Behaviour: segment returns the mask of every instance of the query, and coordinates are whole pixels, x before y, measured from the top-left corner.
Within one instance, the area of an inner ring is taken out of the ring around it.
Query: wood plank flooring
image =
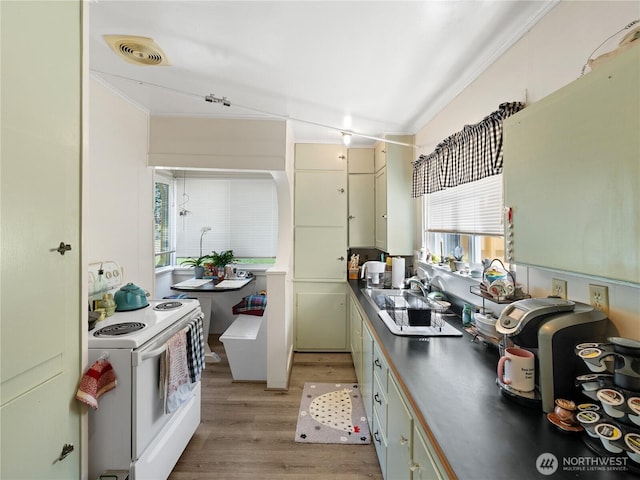
[[[218,335],[211,335],[208,340],[211,347],[223,360],[219,363],[207,363],[202,380],[202,419],[201,424],[171,474],[168,480],[276,480],[289,479],[312,480],[355,480],[366,479],[383,480],[373,443],[366,445],[332,445],[295,443],[294,438],[301,395],[304,383],[309,381],[350,383],[356,380],[350,353],[295,353],[289,391],[266,391],[264,383],[233,383],[226,356]]]

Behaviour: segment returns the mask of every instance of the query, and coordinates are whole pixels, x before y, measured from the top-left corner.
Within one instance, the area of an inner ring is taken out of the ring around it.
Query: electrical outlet
[[[603,311],[608,316],[609,310],[608,287],[590,284],[589,287],[589,294],[590,304],[597,309]]]
[[[563,299],[567,299],[567,281],[553,278],[552,281],[552,296],[559,297]]]

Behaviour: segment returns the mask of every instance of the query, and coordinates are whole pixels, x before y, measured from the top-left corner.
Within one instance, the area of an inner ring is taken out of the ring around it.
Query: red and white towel
[[[81,379],[79,387],[76,395],[76,399],[88,405],[94,409],[98,409],[98,399],[105,393],[116,387],[117,383],[117,379],[111,363],[106,360],[98,360],[91,366]]]
[[[189,378],[189,374],[187,356],[187,341],[186,330],[183,329],[170,338],[166,344],[166,349],[161,358],[160,385],[160,391],[164,399],[165,412],[170,413],[178,409],[191,395],[191,386]]]

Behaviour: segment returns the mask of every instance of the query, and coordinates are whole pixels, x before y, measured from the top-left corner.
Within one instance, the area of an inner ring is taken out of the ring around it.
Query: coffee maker
[[[505,307],[496,323],[496,331],[504,336],[503,342],[505,347],[512,344],[533,352],[536,358],[535,367],[536,389],[532,392],[520,392],[498,381],[501,391],[505,396],[520,403],[550,412],[554,410],[556,398],[574,399],[577,395],[574,382],[576,376],[588,371],[583,362],[576,358],[574,351],[576,345],[583,342],[599,342],[605,339],[608,322],[607,315],[587,304],[551,297],[519,300]]]

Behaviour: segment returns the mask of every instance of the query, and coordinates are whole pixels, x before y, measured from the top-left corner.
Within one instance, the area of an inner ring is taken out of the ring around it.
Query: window
[[[480,262],[485,258],[497,258],[504,260],[502,175],[494,175],[477,181],[460,185],[423,196],[424,225],[425,229],[424,242],[427,249],[439,258],[442,254],[452,256],[457,246],[463,250],[463,260],[471,264]]]
[[[233,250],[234,256],[240,259],[260,259],[263,263],[272,262],[276,255],[278,235],[278,209],[275,183],[269,175],[233,177],[221,177],[208,175],[202,172],[187,172],[183,178],[179,177],[177,188],[180,214],[177,218],[176,253],[179,262],[181,258],[202,256],[215,251]]]
[[[172,265],[172,256],[174,252],[172,238],[173,216],[172,211],[173,191],[173,182],[171,178],[163,175],[157,174],[155,180],[154,197],[155,201],[154,206],[154,242],[155,268]]]

